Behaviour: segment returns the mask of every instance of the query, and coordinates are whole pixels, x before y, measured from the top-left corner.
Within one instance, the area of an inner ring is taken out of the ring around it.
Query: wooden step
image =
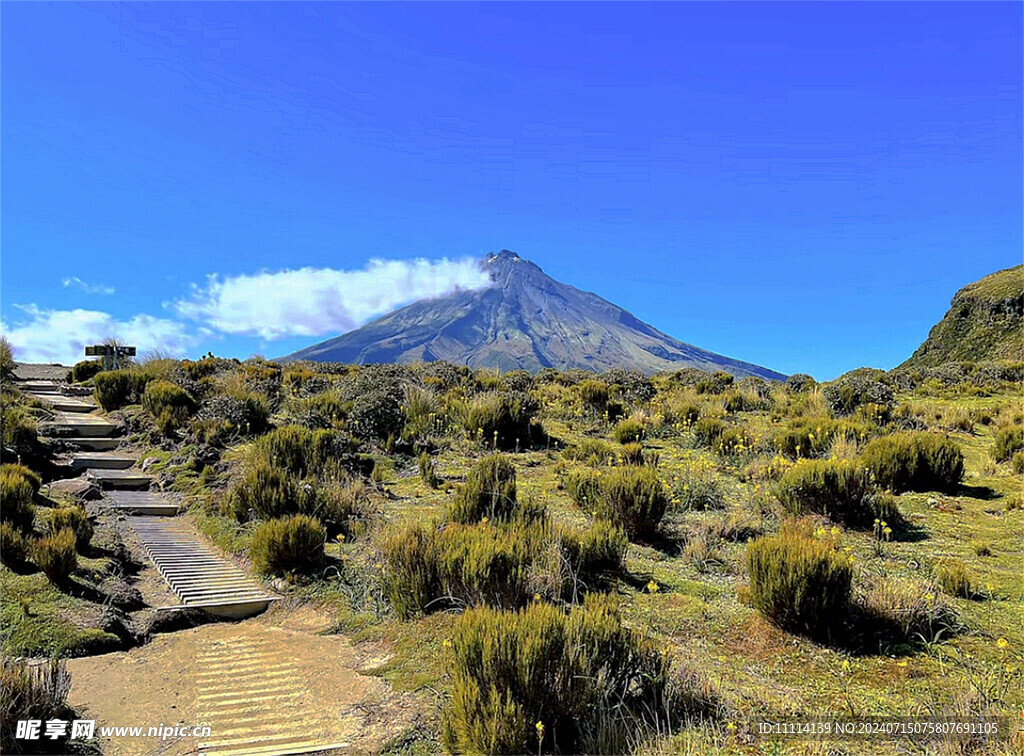
[[[177,498],[170,494],[148,491],[108,490],[104,492],[104,498],[98,503],[102,506],[130,515],[151,515],[172,516],[178,514],[180,507]]]
[[[104,452],[79,452],[73,455],[70,465],[74,469],[109,469],[124,470],[132,467],[136,461],[134,457],[123,454]]]
[[[150,476],[139,472],[119,469],[87,468],[86,475],[88,479],[97,483],[102,489],[148,489],[152,481]]]
[[[93,402],[71,397],[67,397],[60,394],[34,393],[29,393],[28,396],[38,400],[56,411],[75,413],[88,413],[98,409],[97,405]]]
[[[120,443],[120,439],[116,438],[92,437],[71,437],[63,436],[60,440],[78,449],[93,451],[109,451],[117,448]]]
[[[138,517],[131,520],[131,525],[144,549],[167,583],[182,602],[181,607],[200,608],[212,615],[223,617],[243,617],[263,611],[276,598],[268,593],[230,561],[202,541],[196,532],[179,521],[152,517]]]

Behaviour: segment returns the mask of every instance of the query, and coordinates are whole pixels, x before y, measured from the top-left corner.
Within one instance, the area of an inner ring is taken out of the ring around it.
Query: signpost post
[[[132,357],[136,355],[136,346],[117,346],[106,344],[101,345],[85,346],[85,355],[88,357],[103,357],[103,362],[104,370],[110,370],[118,368],[120,360],[127,357]]]

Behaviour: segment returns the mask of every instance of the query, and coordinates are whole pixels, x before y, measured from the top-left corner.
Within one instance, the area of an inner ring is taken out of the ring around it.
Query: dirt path
[[[383,680],[358,674],[364,656],[342,637],[318,635],[324,624],[314,611],[278,611],[236,624],[219,623],[156,637],[150,644],[128,651],[69,661],[73,687],[68,700],[87,718],[95,718],[99,726],[209,725],[210,736],[160,739],[124,736],[101,739],[102,751],[110,756],[202,754],[232,756],[300,753],[372,751],[408,726],[415,710],[411,699],[393,692]]]

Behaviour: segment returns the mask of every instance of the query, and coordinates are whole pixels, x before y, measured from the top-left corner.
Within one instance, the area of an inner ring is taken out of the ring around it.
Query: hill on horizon
[[[787,376],[763,367],[717,354],[670,337],[600,297],[552,279],[536,265],[509,250],[486,256],[482,263],[490,273],[493,285],[476,291],[460,291],[441,298],[419,301],[376,319],[362,327],[283,357],[282,361],[308,360],[354,363],[402,363],[443,360],[476,368],[521,369],[533,372],[546,367],[562,369],[581,368],[598,372],[618,367],[639,369],[646,373],[690,367],[726,371],[739,377],[750,376],[779,380]]]
[[[930,331],[928,337],[912,355],[899,367],[933,367],[950,361],[1015,360],[1024,359],[1024,265],[1017,265],[991,274],[962,288],[956,293],[946,314]]]

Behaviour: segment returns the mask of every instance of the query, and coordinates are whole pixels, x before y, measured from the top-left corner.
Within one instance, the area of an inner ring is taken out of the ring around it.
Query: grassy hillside
[[[167,486],[187,494],[190,518],[219,546],[249,558],[269,579],[281,575],[292,602],[311,602],[336,616],[335,631],[361,643],[384,644],[393,654],[371,672],[419,701],[419,722],[388,753],[454,751],[730,754],[1016,753],[1024,741],[971,742],[943,751],[886,740],[833,741],[763,737],[751,728],[757,720],[790,717],[1016,715],[1023,705],[1024,657],[1020,473],[1024,466],[1020,368],[992,363],[956,372],[859,370],[824,386],[797,375],[784,384],[686,370],[652,377],[620,370],[598,375],[577,371],[499,374],[444,364],[361,366],[203,360],[196,362],[155,361],[134,370],[132,385],[164,379],[189,393],[177,413],[131,405],[133,395],[97,397],[132,430],[128,440]],[[16,631],[22,620],[15,604],[3,612]]]
[[[953,298],[950,309],[942,320],[932,328],[927,339],[901,367],[935,366],[952,361],[972,361],[1002,359],[1021,360],[1024,356],[1024,266],[1015,266],[992,274],[961,289]]]

